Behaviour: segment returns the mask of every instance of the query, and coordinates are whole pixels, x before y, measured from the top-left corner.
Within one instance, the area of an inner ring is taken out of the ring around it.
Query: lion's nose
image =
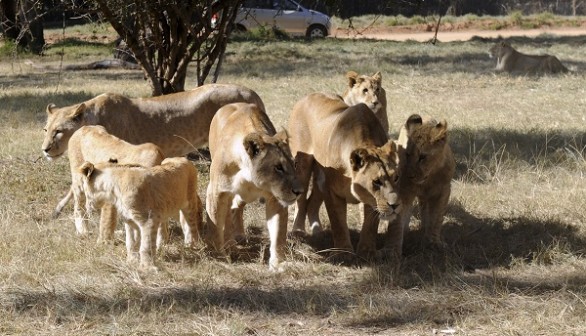
[[[388,204],[390,208],[391,208],[393,212],[396,212],[400,205],[399,203],[390,204],[390,203]]]
[[[302,187],[298,186],[294,186],[292,190],[293,194],[295,194],[297,196],[301,195],[303,192],[304,191]]]

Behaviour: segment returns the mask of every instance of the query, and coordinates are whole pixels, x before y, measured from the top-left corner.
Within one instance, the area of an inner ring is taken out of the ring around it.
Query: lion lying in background
[[[87,206],[89,211],[93,206],[105,203],[114,204],[125,223],[127,255],[128,261],[135,261],[139,256],[141,268],[150,268],[154,266],[154,255],[158,229],[170,217],[176,217],[179,213],[180,221],[186,240],[192,242],[200,236],[198,230],[201,226],[202,216],[202,203],[197,192],[198,171],[186,158],[166,158],[161,165],[149,168],[133,165],[122,165],[105,162],[95,164],[88,162],[83,163],[78,169],[78,173],[81,180],[81,188],[87,198]]]
[[[74,200],[74,220],[77,233],[83,235],[88,234],[87,223],[88,214],[85,213],[85,196],[81,189],[81,185],[76,173],[80,165],[86,161],[95,163],[113,161],[122,164],[136,164],[148,167],[158,165],[164,160],[164,155],[158,146],[148,143],[137,145],[133,145],[110,134],[101,126],[84,126],[75,132],[68,141],[68,152],[72,182],[69,192],[58,204],[54,212],[55,219],[59,215],[63,208],[73,196]],[[110,203],[105,203],[101,209],[98,242],[112,239],[117,220],[116,210]]]
[[[569,70],[561,63],[557,57],[550,55],[529,55],[521,53],[516,50],[508,43],[504,41],[496,43],[489,51],[490,58],[496,58],[497,62],[495,70],[499,72],[505,72],[516,75],[533,75],[548,74],[567,73]]]

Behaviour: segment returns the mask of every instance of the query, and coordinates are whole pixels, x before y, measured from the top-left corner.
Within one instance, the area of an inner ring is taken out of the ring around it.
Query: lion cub
[[[346,75],[348,82],[348,86],[342,97],[345,103],[350,106],[362,103],[366,104],[373,112],[383,127],[386,134],[389,130],[389,125],[387,113],[387,107],[386,92],[382,86],[382,76],[380,72],[376,72],[373,76],[361,75],[353,71],[349,71]]]
[[[139,253],[141,267],[149,268],[154,266],[154,254],[158,228],[170,217],[176,217],[179,212],[180,221],[186,240],[193,243],[199,236],[198,230],[201,225],[202,217],[202,204],[197,191],[198,171],[186,158],[166,158],[160,166],[150,167],[145,167],[134,165],[121,165],[109,163],[95,163],[85,162],[80,166],[78,171],[81,176],[83,192],[87,195],[88,207],[106,202],[114,204],[125,223],[127,255],[129,261],[135,261]],[[140,241],[140,249],[137,248]]]
[[[405,230],[408,228],[413,208],[413,203],[416,197],[419,203],[421,221],[426,241],[442,248],[441,228],[451,192],[451,181],[455,172],[455,160],[448,142],[448,135],[447,122],[443,120],[439,122],[432,119],[424,121],[418,114],[412,114],[400,131],[398,142],[401,147],[405,148],[406,157],[404,171],[405,173],[401,176],[399,189],[403,207],[400,216],[400,220]]]
[[[256,104],[234,103],[222,107],[215,115],[211,122],[209,138],[209,147],[211,156],[210,179],[207,190],[206,206],[208,215],[208,227],[213,243],[218,250],[225,248],[225,236],[224,229],[228,231],[226,237],[231,240],[233,227],[243,235],[243,211],[245,204],[264,198],[266,209],[266,218],[270,241],[270,250],[269,269],[278,270],[280,261],[283,257],[286,239],[288,208],[302,192],[301,186],[295,175],[294,165],[288,142],[287,134],[283,131],[276,134],[275,129],[268,117]]]
[[[134,145],[120,139],[108,133],[103,126],[83,126],[72,135],[68,143],[68,154],[72,179],[72,184],[68,193],[59,203],[54,212],[55,219],[70,199],[74,197],[74,215],[77,234],[83,235],[87,234],[87,216],[84,212],[85,195],[81,190],[81,186],[77,178],[77,170],[82,163],[86,161],[95,163],[102,162],[115,161],[120,164],[137,164],[147,167],[159,165],[165,157],[159,147],[151,143],[147,143],[139,145]],[[105,203],[101,209],[98,242],[112,239],[117,221],[116,211],[110,203]]]

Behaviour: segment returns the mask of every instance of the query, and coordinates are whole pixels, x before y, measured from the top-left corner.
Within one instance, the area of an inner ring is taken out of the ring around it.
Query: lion
[[[165,157],[159,147],[151,143],[146,143],[138,145],[133,145],[108,133],[103,126],[83,126],[72,135],[68,142],[68,151],[72,180],[72,184],[68,193],[58,204],[54,212],[54,218],[58,217],[63,208],[73,196],[74,200],[74,213],[76,232],[80,235],[86,235],[88,232],[86,219],[87,215],[83,213],[85,198],[78,180],[76,172],[81,164],[86,161],[95,163],[113,161],[122,164],[137,164],[148,167],[159,165]],[[116,213],[111,204],[105,203],[101,210],[100,225],[98,242],[102,242],[113,238],[113,232],[117,222]]]
[[[160,147],[166,157],[183,156],[207,144],[210,123],[217,110],[224,105],[235,102],[246,102],[255,104],[264,111],[264,104],[255,92],[243,86],[224,84],[208,84],[188,91],[148,98],[129,98],[118,94],[110,93],[103,94],[82,103],[59,108],[52,104],[47,105],[47,121],[44,128],[45,136],[42,146],[42,151],[47,159],[55,159],[63,155],[67,149],[69,139],[77,129],[85,125],[103,125],[110,134],[133,144],[150,142]]]
[[[301,181],[303,190],[307,190],[312,174],[314,178],[313,189],[317,188],[324,200],[330,221],[335,249],[353,251],[346,217],[347,203],[362,203],[364,207],[364,218],[357,249],[358,255],[371,259],[377,251],[375,243],[379,219],[390,220],[400,212],[400,203],[397,192],[400,171],[399,163],[401,154],[395,142],[389,139],[380,122],[370,108],[364,104],[349,106],[337,97],[321,93],[313,93],[303,98],[294,105],[288,124],[290,135],[290,147],[295,159],[297,175]],[[311,219],[318,213],[311,213],[307,207],[309,201],[305,192],[298,198],[293,230],[304,231],[306,213]],[[402,228],[388,228],[394,231],[398,229],[402,237]]]
[[[456,166],[454,156],[448,142],[448,128],[446,120],[438,121],[433,119],[423,120],[419,114],[412,114],[401,128],[398,140],[399,146],[403,147],[405,151],[404,174],[402,174],[399,183],[399,191],[402,205],[402,209],[398,218],[404,228],[404,232],[408,231],[409,224],[412,213],[414,200],[418,199],[422,227],[426,242],[438,247],[444,246],[441,236],[441,229],[451,192],[451,181],[454,175]]]
[[[222,107],[215,115],[210,125],[209,147],[211,156],[210,179],[207,189],[206,206],[208,216],[208,228],[211,233],[213,245],[220,251],[232,242],[225,242],[226,238],[231,239],[235,234],[228,232],[234,230],[243,236],[243,213],[245,205],[259,199],[263,199],[266,207],[266,218],[270,241],[270,250],[269,269],[279,270],[279,264],[283,257],[286,240],[288,208],[302,192],[301,185],[295,175],[294,164],[288,143],[287,134],[284,130],[276,134],[275,128],[264,111],[254,104],[234,103]]]
[[[176,157],[165,159],[160,165],[152,167],[146,167],[135,165],[121,165],[108,162],[98,163],[84,162],[78,169],[78,173],[81,180],[81,188],[87,198],[88,212],[95,206],[104,203],[114,204],[119,214],[125,222],[127,257],[128,261],[133,262],[139,259],[141,267],[146,269],[155,268],[154,255],[158,230],[169,217],[176,217],[178,213],[184,235],[192,242],[199,238],[199,229],[201,225],[203,209],[201,200],[197,192],[197,185],[198,173],[194,165],[185,158]],[[137,248],[140,241],[140,249]]]
[[[388,133],[389,129],[389,125],[387,113],[387,107],[386,92],[382,86],[382,75],[378,71],[373,76],[361,75],[359,76],[355,71],[349,71],[346,76],[348,80],[348,86],[342,97],[345,103],[350,106],[362,103],[366,104],[374,113],[382,125],[385,132]]]
[[[497,62],[495,70],[498,72],[506,72],[515,75],[531,75],[548,74],[567,73],[569,70],[561,63],[557,57],[550,55],[529,55],[521,53],[516,50],[508,43],[504,41],[500,41],[490,48],[489,55],[492,58],[496,58]]]

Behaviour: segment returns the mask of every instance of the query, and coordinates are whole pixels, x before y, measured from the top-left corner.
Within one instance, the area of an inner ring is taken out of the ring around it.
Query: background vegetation
[[[163,270],[156,274],[144,273],[126,264],[122,234],[114,245],[95,245],[95,235],[83,240],[75,236],[70,207],[59,220],[51,220],[51,212],[70,184],[67,159],[49,162],[40,158],[46,105],[51,102],[61,106],[77,103],[107,91],[138,97],[151,95],[141,71],[103,70],[64,73],[34,70],[8,52],[0,62],[0,334],[169,334],[188,333],[200,335],[425,335],[434,334],[479,335],[585,335],[586,301],[585,151],[586,94],[585,89],[586,48],[582,37],[556,37],[544,35],[535,39],[517,38],[510,42],[522,52],[555,54],[575,72],[566,76],[536,78],[495,75],[487,51],[494,41],[483,39],[432,45],[423,43],[332,39],[318,41],[242,39],[229,43],[220,82],[242,84],[259,92],[276,127],[286,127],[289,110],[300,97],[315,91],[344,92],[347,70],[370,74],[381,70],[389,102],[389,118],[394,137],[409,114],[416,113],[447,119],[458,166],[443,234],[449,247],[445,253],[421,248],[417,218],[407,238],[400,274],[390,274],[390,264],[363,264],[352,267],[331,264],[319,252],[332,246],[328,233],[305,241],[289,240],[288,266],[283,273],[269,273],[265,258],[267,242],[262,206],[254,203],[245,214],[250,242],[229,262],[215,260],[203,250],[183,250],[179,229],[173,232],[173,242],[160,254]],[[115,34],[106,26],[90,25],[46,32],[51,45],[43,58],[30,57],[37,63],[59,66],[62,54],[64,63],[88,62],[109,56]],[[205,197],[208,163],[196,162],[201,175],[200,196]],[[350,220],[355,237],[359,229],[357,207],[351,207]]]

